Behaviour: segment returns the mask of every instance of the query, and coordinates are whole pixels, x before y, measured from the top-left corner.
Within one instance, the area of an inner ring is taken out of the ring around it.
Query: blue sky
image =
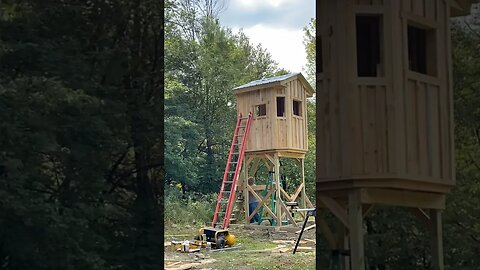
[[[220,20],[222,24],[231,28],[236,32],[240,29],[249,37],[252,43],[259,44],[259,43],[271,53],[273,59],[279,63],[280,67],[284,68],[293,72],[301,72],[306,64],[306,55],[303,43],[303,29],[315,15],[315,0],[227,0],[227,9],[220,14]]]

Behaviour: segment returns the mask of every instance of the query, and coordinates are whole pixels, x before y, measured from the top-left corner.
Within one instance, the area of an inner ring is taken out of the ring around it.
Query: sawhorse
[[[296,212],[307,212],[306,215],[305,220],[302,227],[301,231],[300,231],[298,239],[295,245],[295,247],[293,251],[293,253],[294,255],[296,251],[299,244],[305,228],[307,223],[310,216],[312,216],[316,217],[316,208],[309,208],[307,209],[295,209]]]

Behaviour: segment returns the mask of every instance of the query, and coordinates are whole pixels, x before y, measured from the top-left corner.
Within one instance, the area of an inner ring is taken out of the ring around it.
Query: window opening
[[[357,75],[360,77],[374,77],[381,76],[381,53],[382,49],[381,34],[381,15],[356,15],[356,41],[357,63]]]
[[[317,60],[317,65],[316,69],[318,73],[323,73],[323,53],[322,48],[323,50],[322,43],[322,37],[320,36],[318,36],[318,40],[316,44],[317,46],[318,44],[317,56],[318,62]]]
[[[409,69],[416,72],[429,75],[436,76],[436,62],[435,29],[426,29],[410,25],[408,25],[408,53]]]
[[[300,101],[294,100],[293,103],[293,114],[297,116],[302,116],[302,105],[301,107],[302,102]]]
[[[266,104],[262,104],[255,106],[255,113],[257,117],[266,116]]]
[[[276,98],[277,112],[277,117],[285,117],[285,97],[278,97]]]

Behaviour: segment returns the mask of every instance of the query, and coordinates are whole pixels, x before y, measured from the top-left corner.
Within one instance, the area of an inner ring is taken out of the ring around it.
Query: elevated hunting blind
[[[289,207],[295,204],[302,207],[313,206],[305,193],[304,166],[304,160],[308,147],[307,110],[307,98],[313,96],[314,90],[300,72],[250,82],[234,89],[237,102],[237,113],[243,115],[254,114],[248,137],[245,153],[245,160],[238,186],[239,194],[243,201],[243,206],[239,207],[244,209],[246,223],[248,224],[254,215],[260,212],[264,213],[273,225],[296,224]],[[295,187],[293,194],[288,194],[280,184],[280,158],[292,158],[296,160],[300,170],[300,185]],[[246,180],[255,176],[257,171],[262,164],[274,175],[271,183],[264,185],[252,185]],[[248,202],[252,200],[258,200],[259,204],[253,211],[249,211]],[[269,203],[274,199],[276,206],[272,207]]]
[[[453,133],[453,106],[450,33],[449,26],[450,17],[469,14],[471,0],[340,0],[336,1],[322,0],[317,2],[317,165],[317,203],[319,208],[329,209],[340,221],[337,229],[346,231],[339,239],[325,226],[320,226],[332,249],[346,249],[351,251],[350,261],[345,260],[346,265],[351,264],[351,269],[364,269],[363,228],[363,219],[372,206],[377,204],[408,207],[415,214],[428,222],[432,236],[432,263],[436,269],[443,269],[443,263],[441,210],[445,208],[445,196],[455,184]]]

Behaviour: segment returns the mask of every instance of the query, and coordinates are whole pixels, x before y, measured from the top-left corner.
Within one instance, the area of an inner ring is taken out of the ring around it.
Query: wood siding
[[[285,80],[281,87],[267,88],[245,92],[237,95],[237,112],[247,116],[249,112],[254,112],[254,107],[259,104],[267,104],[267,116],[258,118],[254,116],[251,127],[246,152],[269,151],[278,151],[276,150],[299,152],[306,152],[308,149],[307,110],[307,106],[306,102],[307,94],[305,87],[300,80],[296,79]],[[285,97],[285,117],[277,117],[276,99],[278,95]],[[293,100],[301,101],[301,116],[293,116]]]
[[[448,23],[449,17],[449,9],[446,2],[441,0],[406,0],[396,1],[340,0],[338,1],[320,1],[320,15],[317,35],[321,36],[323,52],[323,73],[317,75],[317,179],[319,183],[344,180],[399,179],[411,180],[448,185],[453,185],[455,181],[453,161],[453,116]],[[381,50],[384,72],[381,77],[357,77],[355,14],[380,14],[382,18]],[[408,24],[421,25],[430,29],[434,29],[435,37],[433,44],[436,54],[436,75],[432,76],[410,71],[408,61]]]

